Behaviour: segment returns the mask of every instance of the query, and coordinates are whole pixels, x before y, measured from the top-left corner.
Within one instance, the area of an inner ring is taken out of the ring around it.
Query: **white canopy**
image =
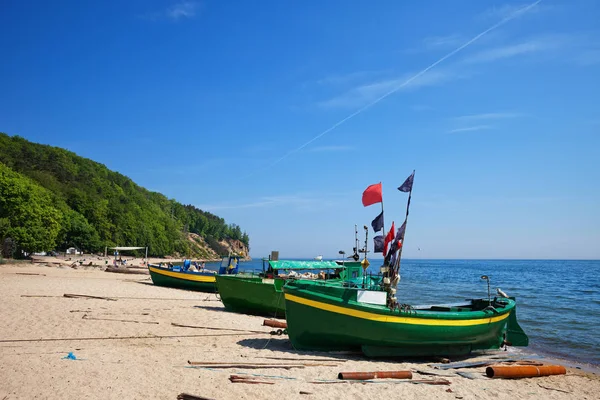
[[[140,249],[144,249],[147,247],[109,247],[109,249],[118,250],[133,250]]]

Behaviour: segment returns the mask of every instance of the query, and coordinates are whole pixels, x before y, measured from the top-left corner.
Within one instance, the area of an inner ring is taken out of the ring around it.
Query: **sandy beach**
[[[153,286],[148,275],[107,273],[102,270],[103,260],[97,259],[99,267],[72,267],[66,262],[61,264],[48,258],[48,263],[24,263],[0,265],[0,291],[2,298],[0,337],[0,399],[54,399],[77,398],[100,399],[176,399],[178,394],[187,393],[210,399],[360,399],[389,397],[407,399],[596,399],[600,391],[600,377],[594,373],[569,368],[566,375],[515,380],[489,379],[484,376],[485,367],[453,370],[433,369],[435,360],[412,362],[373,361],[356,354],[296,352],[285,336],[270,335],[272,328],[261,326],[264,318],[226,312],[216,295]],[[412,370],[414,380],[446,379],[450,385],[414,384],[401,380],[380,379],[367,383],[312,383],[326,380],[335,381],[340,371],[389,371]],[[281,364],[316,363],[321,365],[300,368],[222,369],[189,366],[188,361]],[[230,375],[252,377],[272,384],[232,383]],[[102,297],[106,299],[64,297],[64,293]],[[457,371],[470,372],[474,380],[457,375]],[[416,371],[428,371],[449,376],[424,375]],[[206,328],[177,327],[174,323]],[[76,359],[65,358],[71,351]]]

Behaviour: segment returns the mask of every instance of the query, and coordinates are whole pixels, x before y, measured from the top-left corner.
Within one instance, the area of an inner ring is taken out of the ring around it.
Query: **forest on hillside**
[[[160,256],[179,254],[192,255],[187,233],[196,233],[218,254],[225,254],[227,249],[218,242],[224,239],[238,240],[249,247],[249,237],[237,224],[225,224],[224,219],[190,205],[184,205],[159,193],[149,191],[137,185],[129,178],[98,163],[61,148],[33,143],[19,137],[0,133],[0,238],[3,252],[17,256],[23,252],[61,251],[73,246],[85,252],[103,251],[105,246],[148,246],[149,255]]]

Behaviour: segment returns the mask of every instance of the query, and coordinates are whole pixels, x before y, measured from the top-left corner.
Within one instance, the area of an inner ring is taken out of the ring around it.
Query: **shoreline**
[[[174,399],[181,392],[213,399],[302,399],[375,398],[389,396],[411,399],[432,398],[477,398],[485,400],[518,398],[533,399],[594,398],[600,391],[600,377],[597,373],[570,367],[568,362],[558,362],[567,367],[567,374],[514,380],[485,378],[485,367],[451,370],[435,369],[436,359],[368,359],[358,354],[295,351],[286,336],[269,335],[271,328],[261,326],[264,318],[226,312],[216,295],[154,286],[148,276],[105,273],[97,267],[72,268],[66,264],[34,263],[0,264],[0,291],[3,295],[4,307],[0,308],[0,316],[5,323],[0,328],[0,398],[38,398],[59,399],[75,397],[101,399],[108,397]],[[340,371],[392,371],[411,370],[415,381],[447,380],[445,385],[412,384],[405,380],[379,379],[349,383],[336,379]],[[247,363],[272,363],[283,365],[291,361],[304,362],[308,360],[326,359],[327,364],[297,368],[220,369],[190,365],[188,361]],[[230,375],[252,377],[269,382],[264,384],[233,383]],[[97,298],[65,297],[66,293],[93,296]],[[505,358],[516,352],[490,353]],[[529,352],[520,352],[519,357],[529,358]],[[544,357],[540,360],[546,363],[556,361]],[[481,354],[467,360],[481,359]],[[462,370],[467,376],[457,375]]]
[[[55,257],[51,256],[34,256],[29,260],[16,260],[4,259],[2,264],[0,264],[0,268],[4,265],[26,266],[31,265],[52,267],[52,265],[66,267],[70,267],[76,270],[100,270],[104,271],[107,267],[113,267],[114,256],[110,256],[104,257],[95,255],[85,254],[83,255],[71,255]],[[600,363],[596,364],[587,360],[567,357],[565,353],[558,352],[550,350],[534,345],[535,349],[531,347],[521,348],[511,348],[513,352],[529,354],[533,357],[542,357],[549,360],[553,360],[580,370],[589,372],[600,375]],[[143,263],[143,258],[127,257],[123,257],[128,261],[126,265],[119,265],[117,267],[138,268],[147,270],[147,266]],[[173,262],[183,262],[184,259],[174,258],[168,258],[148,257],[148,264],[155,264]],[[193,260],[194,261],[210,263],[216,263],[221,261],[221,259]],[[251,260],[239,260],[242,262],[253,261]],[[92,265],[88,265],[91,261]]]

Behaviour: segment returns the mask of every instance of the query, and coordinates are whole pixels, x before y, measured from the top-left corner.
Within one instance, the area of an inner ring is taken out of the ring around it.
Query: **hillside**
[[[185,256],[209,258],[235,250],[248,254],[249,237],[237,224],[225,224],[224,219],[190,205],[184,205],[159,193],[149,191],[137,185],[128,177],[110,170],[104,165],[82,157],[64,149],[30,142],[20,137],[0,133],[0,242],[5,256],[18,255],[21,251],[30,252],[61,250],[72,247],[88,252],[102,251],[105,246],[149,246],[149,256]]]

